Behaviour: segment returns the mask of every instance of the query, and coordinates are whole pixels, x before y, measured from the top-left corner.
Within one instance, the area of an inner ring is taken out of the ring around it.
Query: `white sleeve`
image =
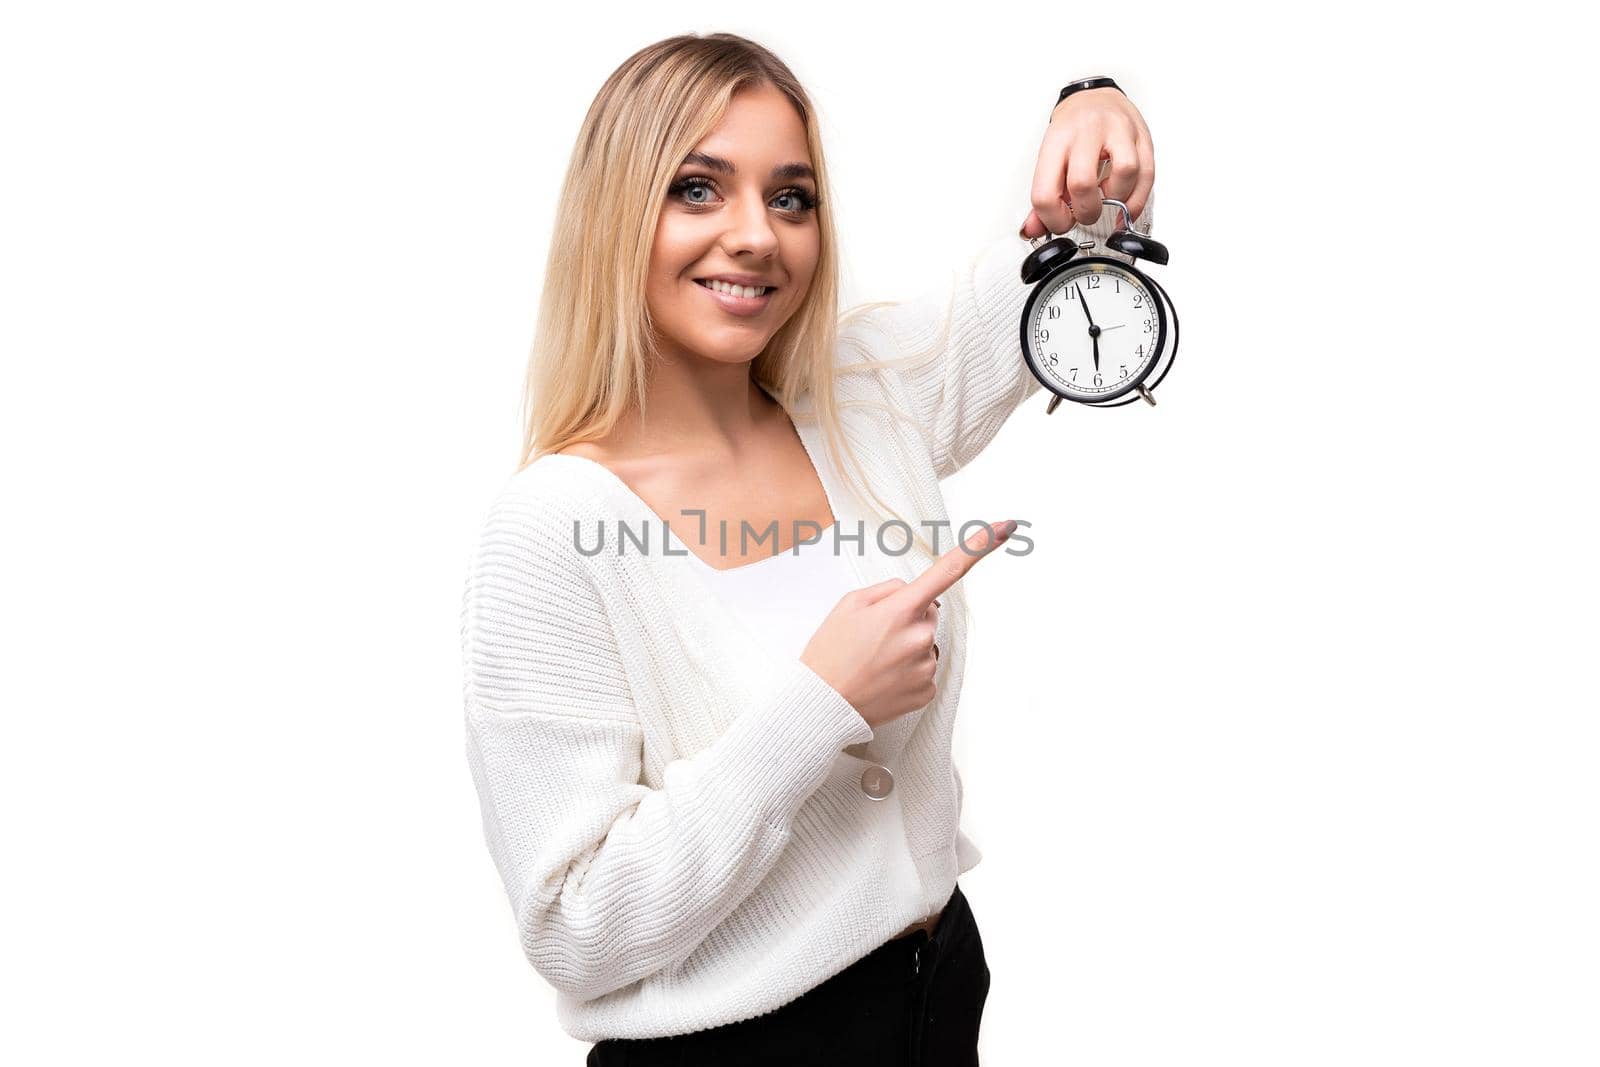
[[[773,678],[764,693],[717,740],[693,756],[667,763],[661,789],[642,785],[643,736],[610,622],[576,551],[554,531],[571,521],[535,515],[526,502],[493,509],[471,562],[461,615],[467,755],[481,808],[485,839],[509,897],[526,957],[549,984],[581,1001],[604,995],[683,959],[754,890],[784,850],[798,809],[821,784],[843,746],[871,740],[874,731],[853,706],[797,658]]]

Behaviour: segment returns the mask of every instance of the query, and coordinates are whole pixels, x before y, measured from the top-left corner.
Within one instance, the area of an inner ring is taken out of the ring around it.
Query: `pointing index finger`
[[[1016,527],[1015,520],[1007,520],[979,529],[963,543],[955,546],[946,552],[923,573],[893,593],[890,598],[909,611],[922,612],[937,597],[943,594],[965,575],[980,560],[1005,540]]]

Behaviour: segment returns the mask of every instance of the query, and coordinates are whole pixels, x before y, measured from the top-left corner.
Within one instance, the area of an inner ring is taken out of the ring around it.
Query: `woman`
[[[986,248],[953,287],[910,303],[869,305],[838,321],[836,241],[814,108],[786,66],[766,49],[732,34],[666,39],[633,55],[608,79],[588,112],[566,178],[528,378],[524,462],[491,506],[470,570],[462,614],[467,746],[490,850],[507,889],[527,959],[558,991],[558,1017],[569,1035],[594,1043],[588,1063],[973,1063],[989,976],[977,927],[955,880],[981,857],[959,828],[961,783],[950,754],[963,665],[967,608],[957,581],[1015,527],[971,522],[953,538],[938,481],[971,460],[1037,385],[1016,350],[1026,236],[1072,229],[1083,240],[1106,236],[1116,219],[1100,216],[1100,157],[1110,155],[1105,191],[1144,213],[1154,175],[1147,128],[1120,90],[1098,87],[1068,95],[1053,111],[1023,232]]]

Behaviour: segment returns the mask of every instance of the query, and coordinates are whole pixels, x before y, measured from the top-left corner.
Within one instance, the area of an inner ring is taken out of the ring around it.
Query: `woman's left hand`
[[[1044,137],[1029,196],[1033,206],[1019,233],[1027,239],[1046,233],[1065,234],[1075,224],[1094,224],[1102,214],[1102,195],[1123,201],[1135,221],[1143,214],[1155,177],[1153,146],[1148,126],[1134,104],[1120,90],[1105,87],[1078,91],[1056,105]],[[1102,159],[1109,159],[1110,169],[1102,191],[1099,177]]]

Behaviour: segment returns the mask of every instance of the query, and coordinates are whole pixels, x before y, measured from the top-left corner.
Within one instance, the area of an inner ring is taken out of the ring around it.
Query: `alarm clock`
[[[1053,394],[1045,413],[1053,413],[1063,398],[1091,407],[1117,407],[1141,398],[1154,407],[1153,391],[1169,370],[1178,348],[1178,317],[1165,289],[1146,273],[1120,260],[1092,253],[1095,241],[1078,243],[1047,234],[1030,240],[1034,247],[1021,266],[1022,281],[1035,285],[1024,306],[1021,323],[1021,352],[1030,372]],[[1102,202],[1121,210],[1122,224],[1103,242],[1110,251],[1164,266],[1170,257],[1166,246],[1135,230],[1126,204],[1107,197]]]

